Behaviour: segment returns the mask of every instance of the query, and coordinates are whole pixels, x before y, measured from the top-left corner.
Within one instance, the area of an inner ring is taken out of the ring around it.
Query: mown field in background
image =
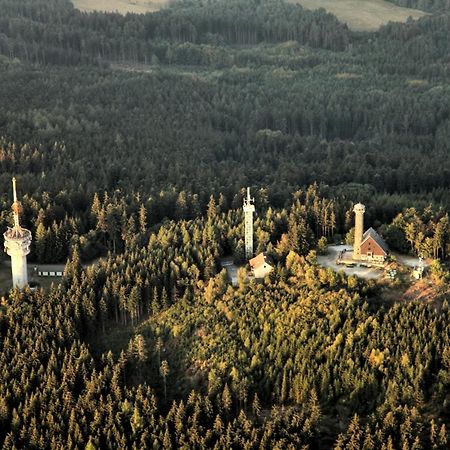
[[[291,2],[300,4],[310,10],[322,8],[333,14],[340,20],[346,23],[352,30],[359,31],[375,31],[381,26],[391,21],[398,22],[404,22],[410,17],[417,19],[427,14],[425,12],[414,9],[401,7],[383,0],[290,0]],[[169,0],[72,0],[74,6],[82,11],[89,12],[95,11],[118,12],[122,14],[131,13],[144,13],[157,11],[168,5]]]
[[[375,31],[381,26],[391,21],[396,22],[405,22],[410,17],[417,20],[427,14],[418,10],[400,7],[386,1],[380,0],[291,0],[292,2],[300,4],[306,8],[313,9],[323,8],[337,17],[340,21],[345,22],[353,31]]]
[[[157,11],[168,4],[168,0],[72,0],[74,6],[82,11],[89,12],[95,11],[118,12],[122,14],[131,13],[144,13]]]

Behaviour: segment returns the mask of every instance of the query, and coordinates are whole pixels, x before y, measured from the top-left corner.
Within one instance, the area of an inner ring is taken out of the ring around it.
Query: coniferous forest
[[[158,12],[144,14],[82,13],[68,0],[0,0],[0,232],[11,224],[11,177],[18,179],[23,225],[33,232],[31,264],[66,263],[63,279],[47,289],[2,290],[0,305],[0,446],[5,449],[256,449],[413,450],[450,448],[450,311],[448,302],[450,277],[450,13],[448,0],[392,1],[398,5],[418,8],[431,13],[417,21],[390,23],[375,32],[355,32],[322,9],[313,12],[283,0],[179,0]],[[428,278],[440,294],[438,301],[404,300],[395,282],[384,284],[320,267],[318,257],[328,243],[351,240],[355,202],[367,204],[365,223],[378,229],[393,251],[432,259]],[[276,266],[262,284],[246,280],[245,269],[238,272],[237,286],[231,285],[219,261],[228,255],[238,264],[245,262],[242,201],[247,185],[255,197],[254,252],[268,252]]]

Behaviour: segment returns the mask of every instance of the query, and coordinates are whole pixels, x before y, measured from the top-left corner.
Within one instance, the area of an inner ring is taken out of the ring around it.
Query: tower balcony
[[[30,252],[30,247],[32,239],[32,236],[30,231],[26,229],[13,227],[8,229],[4,234],[5,243],[4,244],[5,248],[5,252],[10,256],[27,256]]]

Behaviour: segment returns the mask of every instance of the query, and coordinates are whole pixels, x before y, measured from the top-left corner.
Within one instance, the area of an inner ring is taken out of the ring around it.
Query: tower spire
[[[14,201],[12,207],[12,208],[14,215],[14,228],[18,229],[22,228],[20,226],[20,211],[21,207],[19,202],[18,201],[17,196],[16,183],[16,179],[14,176],[12,180],[13,192],[13,197]]]
[[[13,194],[14,202],[17,202],[17,198],[16,185],[16,178],[14,177],[12,178],[13,190]]]
[[[248,197],[244,198],[243,207],[245,219],[245,255],[247,260],[253,258],[253,213],[255,212],[254,199],[251,198],[250,193],[250,189],[248,186],[247,191],[247,196]]]

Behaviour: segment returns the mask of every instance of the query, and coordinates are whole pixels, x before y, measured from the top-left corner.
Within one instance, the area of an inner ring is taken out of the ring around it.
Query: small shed
[[[260,254],[250,260],[249,263],[253,273],[255,279],[262,279],[272,271],[274,267],[272,260],[264,253],[260,253]]]

